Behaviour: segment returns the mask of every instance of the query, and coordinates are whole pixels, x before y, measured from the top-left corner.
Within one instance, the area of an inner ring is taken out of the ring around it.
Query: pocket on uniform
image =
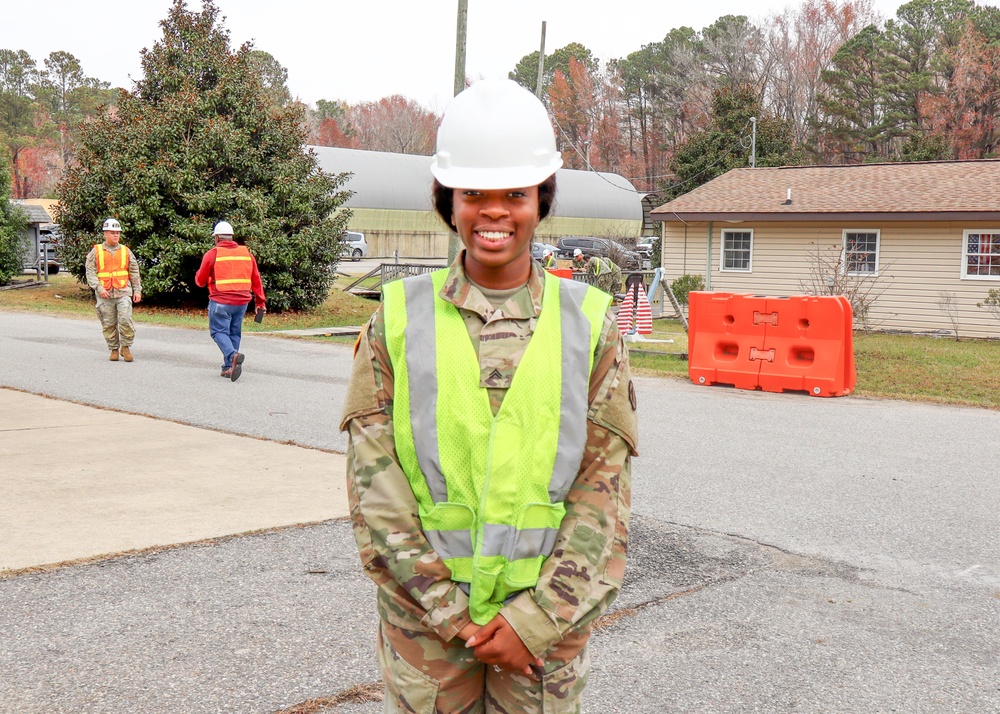
[[[409,663],[394,649],[385,634],[383,625],[379,633],[379,660],[385,686],[385,712],[405,714],[434,714],[437,694],[439,687],[438,681],[425,674]]]
[[[585,646],[574,659],[562,667],[544,675],[542,684],[543,714],[578,714],[581,710],[581,698],[588,679],[590,668],[589,648]]]

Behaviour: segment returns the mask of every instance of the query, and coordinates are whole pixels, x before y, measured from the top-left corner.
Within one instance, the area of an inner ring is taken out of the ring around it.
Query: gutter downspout
[[[705,288],[708,292],[712,290],[712,251],[713,229],[713,224],[710,220],[707,224],[706,264]]]

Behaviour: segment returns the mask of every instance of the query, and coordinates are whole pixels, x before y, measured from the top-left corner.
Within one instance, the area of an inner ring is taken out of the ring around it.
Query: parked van
[[[358,261],[367,256],[368,250],[368,246],[364,234],[360,232],[352,231],[346,231],[343,238],[344,248],[342,252],[342,256],[349,257],[354,261]]]

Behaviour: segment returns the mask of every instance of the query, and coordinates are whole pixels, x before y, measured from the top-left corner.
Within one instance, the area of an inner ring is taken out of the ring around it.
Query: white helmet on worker
[[[121,226],[118,220],[113,218],[109,218],[104,221],[102,231],[110,231],[121,232],[122,230]]]
[[[547,248],[542,251],[542,258],[546,258],[552,255],[552,250]]]
[[[583,256],[582,250],[579,248],[575,248],[573,252],[573,255],[574,259]]]
[[[232,226],[228,221],[219,221],[215,226],[213,232],[213,237],[224,236],[229,236],[231,237],[235,234]]]
[[[545,107],[535,96],[512,80],[480,80],[455,97],[446,108],[438,130],[436,152],[431,163],[431,172],[440,184],[447,187],[488,190],[538,185],[554,174],[562,165],[561,154],[556,150],[555,137]]]

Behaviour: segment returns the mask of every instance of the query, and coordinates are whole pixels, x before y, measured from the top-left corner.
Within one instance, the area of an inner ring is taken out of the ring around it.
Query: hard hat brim
[[[445,167],[439,166],[436,158],[432,160],[431,173],[441,185],[451,188],[483,190],[492,190],[510,188],[521,188],[539,185],[561,168],[563,163],[560,155],[556,154],[545,166],[488,168]]]

